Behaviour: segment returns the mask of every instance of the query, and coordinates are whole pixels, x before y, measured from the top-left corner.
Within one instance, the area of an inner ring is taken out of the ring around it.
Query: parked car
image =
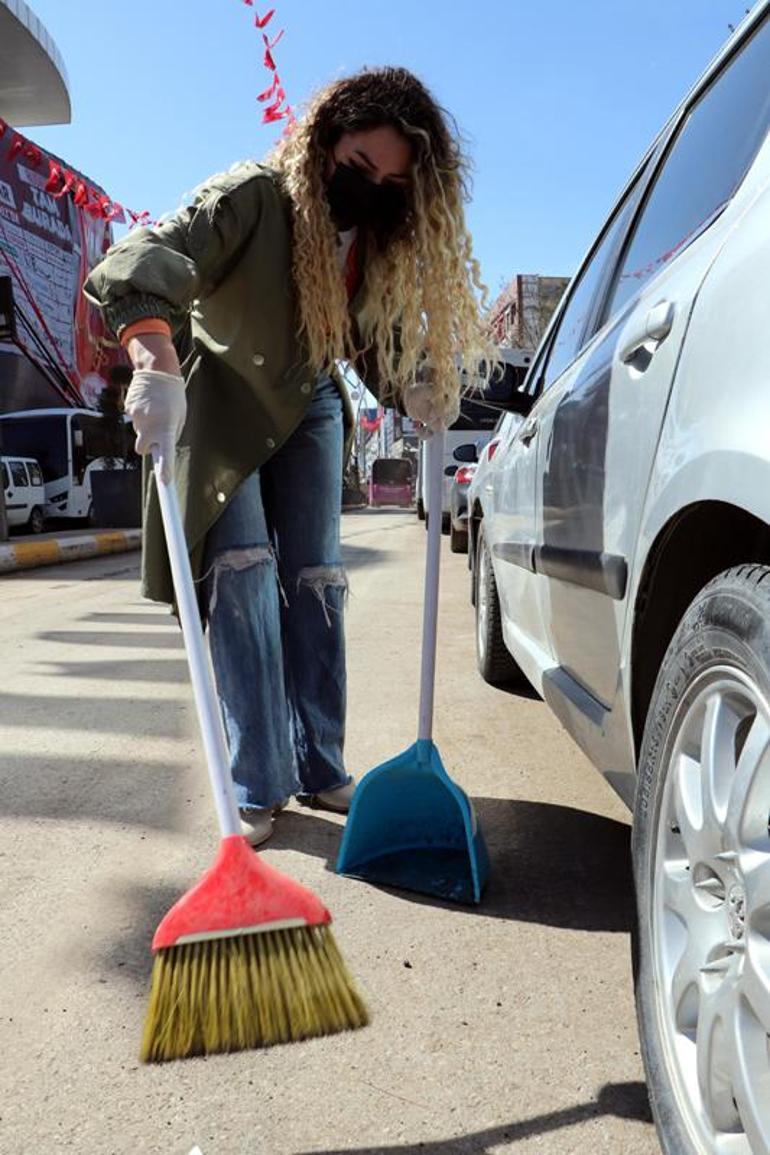
[[[532,361],[532,351],[501,347],[499,351],[503,369],[483,390],[474,391],[472,383],[467,380],[467,374],[463,374],[463,392],[461,396],[459,418],[444,435],[444,480],[442,494],[442,532],[450,534],[451,516],[450,505],[453,480],[457,467],[453,452],[459,445],[472,441],[480,445],[489,440],[502,408],[510,404],[512,395],[517,392]],[[418,453],[418,459],[416,511],[419,518],[425,521],[428,510],[427,485],[427,472],[425,468],[425,444],[421,443]]]
[[[3,456],[0,460],[2,470],[3,488],[8,528],[27,526],[30,532],[37,534],[45,530],[45,487],[39,463],[34,458]]]
[[[395,505],[405,508],[411,507],[413,498],[412,467],[410,460],[403,458],[377,458],[372,465],[369,486],[369,504],[374,507],[385,505]]]
[[[480,507],[482,489],[489,486],[488,468],[501,442],[509,438],[524,419],[520,412],[502,412],[499,417],[491,438],[487,443],[479,446],[460,447],[456,452],[465,456],[471,461],[476,460],[476,468],[471,479],[466,498],[468,511]],[[469,533],[466,547],[468,555],[468,567],[471,575],[470,592],[471,603],[475,605],[475,586],[473,540],[473,535]],[[466,533],[469,522],[466,520]]]
[[[466,553],[468,549],[468,538],[467,523],[468,513],[467,494],[477,466],[474,462],[470,461],[459,465],[454,474],[450,496],[450,550],[454,553]],[[475,446],[471,446],[475,455]],[[459,450],[455,450],[456,457]]]
[[[634,936],[634,972],[641,1047],[660,1144],[667,1155],[766,1155],[770,1150],[770,337],[767,290],[770,275],[770,2],[754,8],[667,123],[632,176],[574,279],[538,350],[524,388],[532,405],[524,423],[500,441],[471,509],[479,666],[487,678],[529,681],[586,754],[633,809],[632,851],[638,916]]]

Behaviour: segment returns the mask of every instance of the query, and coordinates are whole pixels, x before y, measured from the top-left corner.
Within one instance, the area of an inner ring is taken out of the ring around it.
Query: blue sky
[[[317,86],[366,64],[398,63],[417,71],[460,124],[474,165],[473,198],[467,212],[486,281],[494,294],[514,272],[571,274],[641,153],[746,9],[743,0],[452,0],[254,0],[257,12],[276,7],[270,31],[287,30],[274,55],[291,101],[299,105]],[[70,126],[26,130],[30,136],[91,176],[119,201],[158,214],[177,206],[184,191],[241,157],[263,155],[276,140],[281,128],[262,126],[255,96],[265,85],[261,43],[244,0],[105,0],[27,0],[60,46],[69,74],[74,117]]]

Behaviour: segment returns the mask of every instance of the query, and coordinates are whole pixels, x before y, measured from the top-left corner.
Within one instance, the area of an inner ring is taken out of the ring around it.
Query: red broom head
[[[216,860],[199,882],[176,903],[160,923],[153,940],[153,951],[173,946],[185,940],[204,940],[261,930],[268,931],[303,925],[323,925],[332,922],[330,913],[320,900],[308,890],[261,860],[243,836],[234,835],[223,838]]]

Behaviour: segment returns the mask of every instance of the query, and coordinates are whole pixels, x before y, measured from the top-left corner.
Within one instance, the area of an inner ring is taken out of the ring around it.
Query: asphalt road
[[[151,965],[149,942],[161,915],[209,864],[216,838],[178,631],[163,608],[141,602],[137,590],[138,555],[125,555],[0,577],[0,627],[3,639],[0,705],[0,1155],[136,1153],[250,1155],[561,1153],[652,1155],[659,1150],[649,1117],[633,1014],[629,950],[631,907],[628,814],[540,703],[486,688],[476,673],[465,558],[450,555],[445,541],[435,737],[448,770],[475,799],[492,858],[491,882],[480,909],[455,908],[340,878],[333,873],[342,820],[292,806],[280,819],[265,857],[320,893],[335,914],[337,939],[373,1010],[373,1025],[361,1032],[271,1050],[146,1068],[137,1062],[137,1051]],[[412,513],[364,512],[345,515],[344,532],[351,583],[348,623],[350,689],[348,755],[351,772],[361,773],[410,745],[415,737],[424,531]]]

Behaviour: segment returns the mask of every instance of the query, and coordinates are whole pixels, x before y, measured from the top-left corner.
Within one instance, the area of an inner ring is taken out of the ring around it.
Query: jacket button
[[[267,437],[266,442],[267,447],[271,449],[275,448],[275,444],[276,444],[273,438],[268,438]]]
[[[225,503],[227,499],[225,493],[220,491],[216,494],[216,498],[219,503]]]
[[[306,382],[301,385],[300,388],[301,393],[307,395],[311,393],[312,389],[312,385]]]
[[[265,359],[264,355],[260,353],[255,353],[252,358],[253,364],[258,367],[264,366]]]

